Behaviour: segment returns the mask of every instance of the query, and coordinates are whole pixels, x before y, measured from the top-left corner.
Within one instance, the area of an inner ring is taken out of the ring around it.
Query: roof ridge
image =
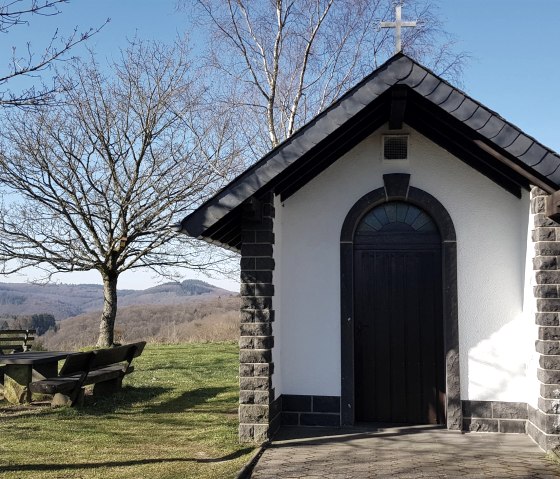
[[[387,91],[398,85],[403,85],[434,107],[443,115],[449,115],[474,133],[468,136],[483,150],[497,161],[504,163],[518,175],[523,175],[523,184],[537,184],[550,191],[560,188],[560,156],[515,125],[465,92],[406,54],[399,52],[388,59],[278,145],[264,155],[207,200],[181,222],[181,230],[197,237],[202,237],[206,231],[220,221],[244,201],[270,185],[273,180],[280,184],[286,180],[278,175],[304,174],[304,178],[297,181],[303,185],[321,171],[323,163],[305,174],[307,162],[293,167],[302,157],[312,155],[315,147],[324,144],[318,148],[330,148],[324,146],[329,137],[350,128],[353,120],[361,121],[375,112],[378,129],[384,115]],[[385,96],[385,101],[377,101],[381,96]],[[351,134],[348,138],[355,138],[357,134]],[[338,145],[335,150],[340,151]]]

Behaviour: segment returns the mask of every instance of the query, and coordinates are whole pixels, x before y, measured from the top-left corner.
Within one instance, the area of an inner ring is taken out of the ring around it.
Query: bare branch
[[[381,63],[393,55],[394,47],[391,34],[379,28],[380,22],[394,16],[394,0],[272,0],[264,2],[245,0],[179,0],[179,8],[189,8],[189,12],[198,12],[198,25],[212,34],[207,57],[208,73],[214,76],[213,94],[216,102],[226,103],[242,118],[253,119],[243,125],[246,142],[257,158],[288,137]],[[403,40],[404,51],[440,74],[457,81],[468,55],[463,52],[456,53],[452,37],[444,29],[435,3],[429,0],[408,0],[403,3],[408,17],[418,19],[419,28],[406,29]]]
[[[169,275],[183,268],[215,270],[230,255],[177,237],[170,227],[180,218],[192,211],[235,172],[240,150],[230,114],[206,103],[205,89],[189,60],[187,43],[182,41],[172,46],[134,42],[123,52],[120,60],[109,65],[113,74],[106,78],[93,57],[89,62],[74,60],[68,74],[60,79],[65,88],[60,103],[48,109],[6,110],[3,118],[9,127],[0,130],[0,170],[3,194],[0,210],[0,260],[5,274],[33,266],[49,271],[99,271],[103,279],[106,297],[101,329],[102,343],[110,342],[116,310],[116,285],[120,274],[129,269],[148,267]]]
[[[27,43],[23,54],[12,46],[12,54],[9,68],[6,72],[0,75],[0,105],[11,107],[35,107],[53,102],[56,95],[62,91],[62,87],[59,83],[56,74],[52,79],[52,85],[48,86],[42,83],[17,93],[9,89],[10,80],[19,77],[38,78],[40,81],[40,74],[51,68],[55,63],[66,58],[69,52],[77,45],[85,41],[100,31],[108,21],[99,27],[80,32],[76,28],[66,37],[60,37],[57,29],[54,33],[49,42],[38,55],[31,50],[31,44]],[[55,16],[61,13],[59,6],[67,2],[67,0],[13,0],[0,4],[0,33],[8,33],[12,28],[22,25],[28,25],[32,16]]]

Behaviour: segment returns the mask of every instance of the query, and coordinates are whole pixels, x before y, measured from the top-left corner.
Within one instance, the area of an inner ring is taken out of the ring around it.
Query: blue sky
[[[465,92],[495,111],[550,148],[560,152],[560,97],[556,92],[560,79],[560,0],[442,0],[437,2],[447,30],[457,37],[460,49],[470,52],[472,58],[465,70],[463,82]],[[126,39],[136,35],[141,38],[168,41],[184,33],[189,20],[189,12],[175,10],[176,0],[74,0],[62,8],[62,14],[56,17],[34,20],[30,26],[20,26],[2,38],[4,48],[30,41],[37,51],[58,27],[61,35],[70,33],[75,26],[82,30],[100,25],[109,17],[112,21],[97,35],[88,42],[88,46],[103,56],[118,55],[118,48],[126,45]],[[155,284],[155,280],[150,273],[143,274],[135,273],[121,276],[121,287],[142,288]],[[59,280],[66,282],[99,282],[97,271],[86,275],[60,276]],[[236,289],[236,282],[209,280],[225,287]],[[413,20],[404,8],[403,19]]]
[[[473,57],[464,73],[464,84],[466,92],[554,150],[560,153],[560,98],[555,91],[560,83],[560,0],[449,0],[441,2],[441,11],[448,30],[458,38],[461,49],[470,51]]]

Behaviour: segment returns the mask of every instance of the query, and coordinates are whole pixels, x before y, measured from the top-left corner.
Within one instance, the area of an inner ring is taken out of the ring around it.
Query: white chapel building
[[[545,451],[560,445],[560,227],[559,223],[560,156],[497,114],[400,52],[219,192],[180,223],[183,232],[241,253],[240,439],[261,442],[270,438],[281,424],[304,426],[349,426],[364,423],[444,424],[448,429],[529,434]]]

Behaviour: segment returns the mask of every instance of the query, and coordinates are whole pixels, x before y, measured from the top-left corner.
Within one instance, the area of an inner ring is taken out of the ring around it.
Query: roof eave
[[[262,192],[274,188],[288,172],[294,170],[297,163],[331,136],[344,129],[344,125],[370,108],[387,92],[398,85],[403,85],[428,101],[451,120],[459,122],[473,131],[473,148],[479,149],[495,161],[511,169],[513,178],[519,175],[548,192],[556,191],[560,182],[560,157],[496,113],[471,98],[404,54],[398,54],[387,61],[339,99],[231,182],[181,222],[181,232],[197,238],[205,238],[228,223],[227,217],[249,198]],[[311,172],[307,172],[308,181],[314,176]]]

